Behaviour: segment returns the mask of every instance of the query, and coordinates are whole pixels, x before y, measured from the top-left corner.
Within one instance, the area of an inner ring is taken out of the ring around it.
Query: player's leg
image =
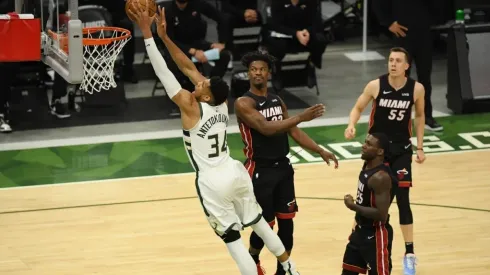
[[[412,161],[412,151],[410,150],[396,158],[391,165],[394,173],[396,173],[399,181],[399,185],[396,194],[396,199],[399,212],[399,221],[405,244],[405,254],[403,262],[404,266],[405,274],[415,274],[416,258],[414,252],[413,222],[413,216],[410,204],[409,193],[412,183],[412,171],[411,167]]]
[[[219,173],[222,175],[205,175],[201,174],[196,180],[196,190],[200,201],[207,219],[209,223],[215,232],[224,242],[230,254],[236,263],[242,275],[257,275],[257,268],[248,252],[246,247],[242,240],[239,232],[242,228],[241,221],[236,213],[233,201],[229,198],[233,198],[234,187],[233,184],[233,176],[228,173]]]
[[[285,247],[288,254],[291,255],[294,241],[294,226],[293,219],[298,209],[296,201],[294,183],[294,170],[291,164],[281,164],[285,167],[276,168],[283,174],[274,192],[274,207],[278,225],[278,235]],[[285,274],[282,269],[282,265],[278,262],[276,275],[281,275]]]
[[[283,269],[290,274],[297,274],[295,263],[290,258],[285,248],[277,234],[272,229],[270,225],[262,216],[262,210],[255,197],[253,184],[248,172],[238,161],[236,170],[238,175],[242,175],[241,180],[237,181],[236,195],[234,202],[237,215],[240,217],[244,226],[251,226],[255,235],[266,245],[269,251],[273,253],[281,264]],[[263,270],[258,267],[258,273],[262,275]]]
[[[349,242],[346,247],[343,258],[342,269],[342,275],[349,275],[366,274],[367,270],[367,266],[366,262],[363,258],[360,250],[361,238],[359,229],[355,229],[349,237]]]
[[[268,224],[271,229],[275,223],[274,207],[273,200],[273,188],[276,181],[274,178],[275,175],[269,173],[269,168],[257,166],[254,162],[249,162],[244,166],[250,171],[249,175],[253,184],[253,190],[256,200],[262,209],[262,216]],[[250,243],[249,252],[257,265],[258,270],[263,270],[260,266],[260,260],[259,255],[264,246],[264,242],[254,230],[250,236]]]
[[[363,258],[368,263],[368,275],[387,275],[391,274],[392,267],[391,260],[391,246],[393,238],[393,232],[392,227],[389,224],[376,226],[374,230],[366,230],[363,234],[361,247],[360,251]]]

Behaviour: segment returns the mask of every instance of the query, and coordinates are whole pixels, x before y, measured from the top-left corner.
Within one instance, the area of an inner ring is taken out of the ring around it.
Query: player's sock
[[[413,242],[406,242],[405,245],[406,250],[405,254],[414,254],[414,247]]]
[[[252,258],[257,265],[260,261],[259,259],[259,255],[255,255],[251,253],[250,252],[249,250],[249,252]]]
[[[284,274],[291,275],[299,275],[298,271],[296,269],[296,264],[290,259],[289,259],[286,261],[281,263],[282,267],[285,272]],[[278,272],[277,274],[279,274]]]
[[[228,248],[229,252],[238,266],[239,270],[240,270],[240,274],[257,274],[257,267],[242,241],[241,237],[240,239],[226,244],[227,248]]]

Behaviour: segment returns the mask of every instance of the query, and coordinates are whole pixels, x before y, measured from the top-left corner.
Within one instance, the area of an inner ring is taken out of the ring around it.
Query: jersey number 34
[[[406,110],[391,109],[390,114],[388,117],[389,120],[395,120],[402,121],[404,118]]]
[[[218,134],[216,134],[208,136],[208,140],[212,140],[211,148],[214,149],[214,152],[208,155],[209,158],[214,158],[219,156],[220,154],[220,152],[226,152],[227,150],[227,136],[226,132],[225,132],[223,141],[220,147],[219,138]]]

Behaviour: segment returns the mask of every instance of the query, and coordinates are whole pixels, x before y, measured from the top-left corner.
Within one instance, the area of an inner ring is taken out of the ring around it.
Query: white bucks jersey
[[[196,172],[203,171],[216,167],[226,162],[229,158],[229,152],[227,144],[227,133],[226,131],[229,119],[227,103],[224,103],[218,106],[212,106],[206,103],[199,103],[201,111],[201,118],[198,124],[189,130],[183,130],[183,138],[185,147],[190,161]]]

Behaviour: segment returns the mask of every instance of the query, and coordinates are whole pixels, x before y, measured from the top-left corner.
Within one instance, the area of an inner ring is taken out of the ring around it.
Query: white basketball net
[[[106,31],[89,32],[85,38],[94,39],[105,39],[122,37],[128,35],[126,38],[111,40],[108,44],[98,45],[83,45],[83,60],[84,72],[82,82],[79,89],[91,94],[94,92],[99,92],[102,90],[108,90],[117,86],[114,77],[114,67],[116,59],[124,46],[131,38],[129,31],[117,30],[104,30]]]

